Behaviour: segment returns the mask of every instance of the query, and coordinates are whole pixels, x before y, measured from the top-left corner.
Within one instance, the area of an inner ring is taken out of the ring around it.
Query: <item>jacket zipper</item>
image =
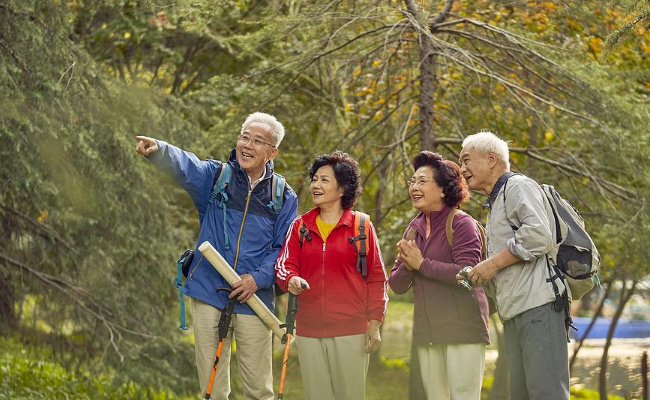
[[[240,243],[243,231],[244,222],[246,217],[252,191],[249,181],[249,187],[248,194],[244,211],[244,216],[243,216],[239,234],[237,241],[237,249],[234,266],[232,268],[236,270],[240,247]],[[189,279],[193,281],[194,274],[200,263],[201,259],[200,259],[194,267],[189,275]]]
[[[189,279],[192,280],[193,280],[193,278],[194,274],[200,263],[201,259],[199,259],[189,275]]]
[[[249,181],[249,189],[243,216],[237,241],[237,248],[233,269],[236,270],[240,249],[240,242],[242,237],[244,224],[246,218],[250,200],[252,189]]]
[[[327,331],[327,326],[325,318],[325,305],[326,301],[325,296],[326,291],[325,284],[325,258],[326,244],[324,240],[322,250],[321,278],[321,293],[323,293],[323,300],[321,303],[321,311],[323,326],[325,330],[325,336],[328,336]]]

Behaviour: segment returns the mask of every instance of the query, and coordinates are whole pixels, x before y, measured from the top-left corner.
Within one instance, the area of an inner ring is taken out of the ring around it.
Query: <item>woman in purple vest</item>
[[[409,182],[409,194],[414,208],[419,212],[407,228],[402,239],[397,244],[398,256],[390,274],[389,283],[394,292],[402,294],[413,288],[415,301],[413,332],[413,343],[416,347],[426,399],[466,399],[479,400],[483,376],[486,345],[490,342],[488,327],[488,301],[482,288],[467,289],[457,284],[456,275],[464,266],[474,266],[480,261],[482,245],[480,232],[473,218],[464,212],[451,212],[469,198],[469,190],[457,164],[429,151],[422,151],[411,161],[415,171]],[[452,218],[453,237],[447,238],[446,227],[448,217]]]

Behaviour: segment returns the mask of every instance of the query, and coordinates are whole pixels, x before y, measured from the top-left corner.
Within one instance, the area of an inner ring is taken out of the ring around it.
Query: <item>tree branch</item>
[[[6,212],[14,215],[18,217],[22,220],[26,222],[40,232],[45,238],[52,240],[61,244],[74,254],[80,254],[74,247],[74,246],[61,237],[59,233],[45,224],[38,222],[16,210],[7,206],[0,204],[0,208]]]
[[[431,32],[435,32],[437,30],[438,24],[442,23],[445,19],[453,6],[454,0],[447,0],[443,8],[435,17],[430,20],[429,25]]]

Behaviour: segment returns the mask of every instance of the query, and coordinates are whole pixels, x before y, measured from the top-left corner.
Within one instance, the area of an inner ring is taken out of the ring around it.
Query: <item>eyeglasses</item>
[[[418,179],[412,178],[407,182],[409,187],[412,187],[418,185],[418,186],[422,186],[428,183],[433,182],[433,180],[426,179],[422,178]]]
[[[238,137],[238,141],[242,143],[248,143],[250,140],[256,147],[260,147],[264,145],[268,146],[274,149],[277,147],[258,138],[254,138],[247,134],[242,134]]]

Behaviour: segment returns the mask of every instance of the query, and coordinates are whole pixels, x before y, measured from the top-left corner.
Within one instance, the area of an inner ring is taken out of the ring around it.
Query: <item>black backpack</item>
[[[579,299],[596,285],[600,287],[598,272],[600,268],[600,255],[593,241],[585,228],[584,220],[573,206],[567,200],[563,199],[553,186],[545,184],[540,184],[553,210],[557,239],[556,245],[549,257],[553,260],[568,284],[573,299]]]

